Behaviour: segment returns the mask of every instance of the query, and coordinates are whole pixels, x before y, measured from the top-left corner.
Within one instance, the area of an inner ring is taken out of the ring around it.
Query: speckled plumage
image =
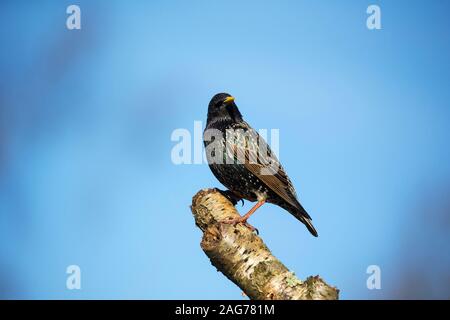
[[[234,102],[234,98],[224,92],[214,96],[209,105],[207,123],[204,133],[204,142],[209,165],[215,177],[237,197],[252,201],[265,201],[282,207],[293,215],[304,224],[313,235],[317,237],[317,233],[311,222],[311,218],[299,202],[293,185],[280,163],[263,138],[243,120],[242,116]]]

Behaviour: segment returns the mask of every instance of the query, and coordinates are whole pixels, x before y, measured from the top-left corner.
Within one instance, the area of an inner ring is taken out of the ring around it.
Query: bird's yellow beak
[[[231,97],[227,97],[224,101],[225,104],[227,104],[232,102],[236,99],[234,97],[230,96]]]

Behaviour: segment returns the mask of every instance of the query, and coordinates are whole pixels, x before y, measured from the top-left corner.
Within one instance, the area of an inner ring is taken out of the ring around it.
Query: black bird
[[[313,236],[318,237],[317,232],[311,222],[311,218],[299,202],[293,185],[275,155],[262,137],[248,124],[244,120],[234,101],[234,97],[226,93],[219,93],[214,96],[209,103],[206,128],[203,136],[209,167],[217,179],[227,188],[234,199],[245,199],[257,203],[248,213],[238,219],[227,221],[227,223],[246,223],[251,229],[255,229],[247,224],[247,219],[261,206],[266,202],[275,204],[285,209],[304,224]]]

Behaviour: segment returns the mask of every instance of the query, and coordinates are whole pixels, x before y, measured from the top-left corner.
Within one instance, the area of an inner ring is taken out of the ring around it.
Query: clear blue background
[[[214,93],[225,91],[233,94],[246,120],[256,128],[280,128],[280,158],[297,189],[300,199],[312,216],[320,236],[314,239],[293,217],[277,206],[264,205],[251,220],[275,255],[301,278],[318,274],[341,290],[342,299],[419,298],[450,298],[450,125],[449,85],[450,81],[449,1],[209,1],[76,1],[81,8],[82,30],[66,30],[66,8],[72,1],[1,1],[0,10],[0,298],[36,298],[243,299],[240,289],[215,270],[199,246],[201,233],[195,226],[189,207],[193,195],[201,188],[220,186],[206,165],[174,165],[171,160],[171,133],[178,128],[193,129],[195,119],[205,121],[208,102]],[[366,28],[366,10],[369,4],[381,5],[383,30],[371,31]],[[66,266],[73,264],[80,265],[82,290],[66,290]],[[373,264],[381,266],[381,290],[366,289],[366,268]],[[251,204],[239,209],[243,214]]]

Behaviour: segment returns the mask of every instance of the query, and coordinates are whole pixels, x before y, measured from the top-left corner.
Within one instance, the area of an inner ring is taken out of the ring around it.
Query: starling
[[[235,200],[245,199],[253,202],[257,201],[256,205],[246,214],[240,218],[231,220],[225,223],[244,223],[252,229],[255,229],[248,224],[247,219],[261,206],[266,202],[278,205],[286,210],[303,223],[314,237],[318,237],[317,232],[311,222],[311,218],[299,202],[293,185],[275,155],[265,141],[249,124],[245,122],[232,96],[226,93],[218,93],[211,99],[208,108],[207,122],[203,137],[209,167],[217,179],[228,189],[227,193],[232,195]]]

